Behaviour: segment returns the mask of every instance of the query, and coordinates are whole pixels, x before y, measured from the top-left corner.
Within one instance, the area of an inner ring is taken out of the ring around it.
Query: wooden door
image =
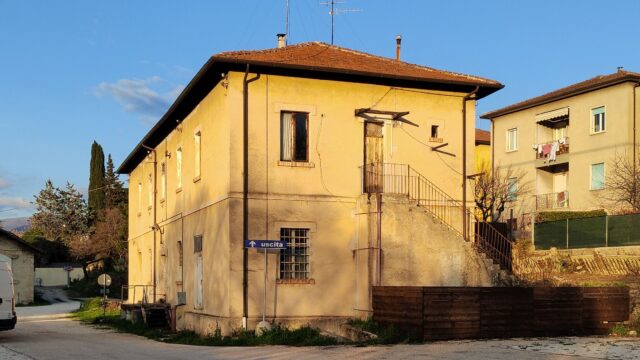
[[[383,192],[383,185],[384,181],[383,166],[384,161],[383,156],[383,134],[382,130],[383,124],[379,123],[367,122],[365,124],[365,130],[364,155],[365,159],[364,184],[365,192],[370,193],[374,193]]]

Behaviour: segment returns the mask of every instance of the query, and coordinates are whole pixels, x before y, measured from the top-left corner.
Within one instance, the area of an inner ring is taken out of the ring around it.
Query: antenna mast
[[[329,6],[330,8],[329,14],[331,17],[331,43],[333,46],[334,42],[334,32],[335,34],[334,19],[335,15],[342,13],[355,12],[359,12],[363,10],[359,9],[339,9],[335,8],[335,4],[342,4],[346,2],[344,1],[340,1],[331,0],[320,3],[322,5]]]
[[[290,11],[289,0],[286,0],[286,4],[285,23],[285,45],[288,45],[288,41],[290,29],[289,20]]]

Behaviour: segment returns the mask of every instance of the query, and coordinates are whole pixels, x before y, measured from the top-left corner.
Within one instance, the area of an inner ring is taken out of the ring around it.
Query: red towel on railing
[[[543,158],[547,158],[549,156],[552,146],[552,144],[546,144],[542,145],[542,156]]]

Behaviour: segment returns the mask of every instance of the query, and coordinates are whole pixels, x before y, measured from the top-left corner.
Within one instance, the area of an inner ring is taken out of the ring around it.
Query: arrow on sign
[[[256,242],[252,240],[252,241],[249,242],[251,248],[254,248],[256,244]]]

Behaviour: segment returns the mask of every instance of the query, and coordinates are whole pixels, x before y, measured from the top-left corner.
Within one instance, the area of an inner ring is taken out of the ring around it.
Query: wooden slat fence
[[[526,288],[522,287],[505,288],[475,287],[373,287],[373,309],[375,321],[386,326],[392,326],[413,336],[427,340],[434,340],[547,336],[605,334],[617,323],[629,320],[629,289],[625,287],[604,287],[596,288],[562,287],[557,288],[545,287]]]

